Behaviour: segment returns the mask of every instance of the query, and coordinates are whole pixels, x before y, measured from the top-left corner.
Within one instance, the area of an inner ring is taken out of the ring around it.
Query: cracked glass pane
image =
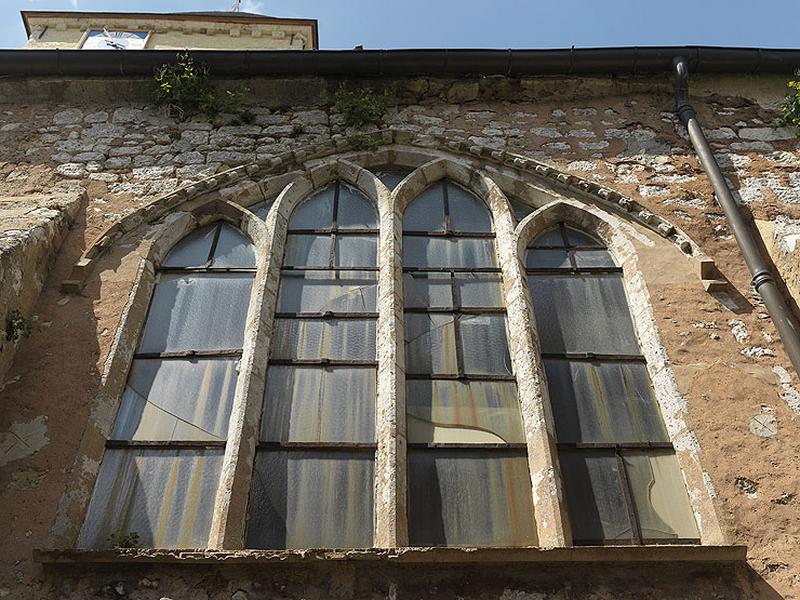
[[[560,227],[556,227],[545,232],[539,235],[529,244],[529,248],[534,247],[564,247],[564,241]]]
[[[459,315],[459,324],[464,372],[468,374],[489,374],[512,375],[512,370],[507,340],[505,314],[484,314],[482,315]]]
[[[640,362],[591,362],[544,359],[550,399],[559,442],[616,443],[669,441],[652,389],[646,365]]]
[[[254,268],[256,259],[255,254],[255,250],[249,239],[241,232],[233,226],[223,223],[221,227],[211,266],[217,268]]]
[[[409,543],[414,546],[536,546],[537,539],[527,458],[523,453],[501,453],[476,450],[413,450],[409,451]]]
[[[593,237],[583,232],[577,230],[570,227],[566,227],[567,240],[570,246],[594,246],[601,247],[604,245]]]
[[[284,260],[284,267],[291,267],[305,266],[314,267],[328,267],[330,260],[331,242],[332,244],[331,236],[327,234],[318,235],[314,234],[288,234],[286,242],[286,248]]]
[[[449,314],[430,314],[409,313],[405,315],[405,353],[407,374],[458,374],[455,343],[454,316]]]
[[[282,272],[278,301],[278,312],[305,312],[309,313],[336,312],[376,312],[377,272],[343,271],[336,272],[314,271]]]
[[[476,381],[466,382],[442,380],[429,381],[409,380],[406,384],[406,395],[408,438],[409,443],[525,443],[517,396],[516,385],[512,382]]]
[[[327,452],[318,450],[282,452],[259,450],[256,455],[249,511],[246,548],[367,548],[373,546],[373,523],[374,451],[345,451]]]
[[[378,225],[378,217],[376,207],[358,190],[344,183],[340,183],[337,223],[339,229],[377,229]]]
[[[453,308],[451,277],[449,273],[414,272],[404,274],[404,295],[406,308]]]
[[[373,267],[377,266],[377,236],[373,235],[337,235],[335,245],[335,266],[340,267]]]
[[[690,506],[679,464],[672,450],[658,451],[623,451],[623,458],[643,539],[698,539],[699,535],[695,519]]]
[[[497,267],[494,248],[494,240],[490,238],[441,238],[418,236],[403,236],[403,263],[404,267],[431,268],[449,267],[454,268],[493,268]]]
[[[208,544],[208,538],[224,452],[223,448],[189,449],[139,449],[110,449],[106,450],[78,544],[79,548],[110,548],[110,534],[125,535],[134,533],[138,535],[137,546],[148,548],[205,548]]]
[[[639,353],[639,348],[628,308],[624,285],[620,274],[582,275],[532,275],[528,277],[541,345],[541,350],[546,353],[587,352],[634,355]]]
[[[331,228],[333,220],[333,207],[335,191],[335,185],[333,183],[324,189],[314,194],[299,204],[294,211],[289,222],[289,229],[316,229]]]
[[[265,394],[261,433],[262,441],[321,442],[374,442],[374,434],[376,386],[376,369],[372,367],[331,367],[271,365],[268,371],[267,389]]]
[[[574,251],[575,258],[577,267],[581,268],[604,267],[604,268],[617,266],[608,251],[600,249],[602,250],[578,250]]]
[[[162,263],[162,267],[201,267],[206,265],[217,226],[213,224],[193,231],[176,243],[170,251]]]
[[[226,436],[232,403],[237,380],[237,360],[219,358],[190,360],[176,359],[138,359],[134,360],[111,437],[117,440],[147,440],[151,441],[190,440],[224,440]]]
[[[281,319],[275,321],[276,327],[273,339],[273,348],[271,358],[276,359],[300,359],[375,360],[375,320],[337,319],[333,320],[307,319]]]
[[[253,279],[251,274],[216,273],[172,274],[161,273],[155,288],[138,351],[144,353],[196,350],[237,349],[242,347],[244,330]]]
[[[440,182],[428,188],[424,191],[405,208],[403,219],[403,229],[407,231],[440,232],[445,230],[445,223],[443,193]]]
[[[633,532],[626,505],[617,458],[613,451],[598,451],[560,450],[559,456],[562,475],[575,543],[595,543],[607,540],[632,540]]]
[[[483,232],[488,233],[492,231],[491,215],[487,206],[473,194],[455,184],[448,182],[447,187],[451,230],[458,232]]]
[[[455,279],[461,307],[466,308],[503,308],[504,304],[501,273],[455,273]]]

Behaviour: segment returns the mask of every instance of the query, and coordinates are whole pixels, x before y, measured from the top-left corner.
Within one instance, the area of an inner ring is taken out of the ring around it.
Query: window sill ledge
[[[80,550],[74,549],[34,549],[34,560],[44,564],[79,564],[128,563],[135,564],[150,563],[173,564],[309,564],[333,561],[369,561],[398,564],[409,563],[510,563],[647,563],[680,562],[718,563],[741,562],[746,560],[747,546],[652,545],[648,546],[589,546],[554,548],[527,547],[523,548],[464,548],[414,547],[390,549],[375,549],[340,550],[324,549],[290,550],[230,550],[220,551],[198,550],[155,549]]]

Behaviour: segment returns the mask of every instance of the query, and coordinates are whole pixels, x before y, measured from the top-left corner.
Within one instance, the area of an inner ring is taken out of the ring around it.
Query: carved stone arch
[[[686,400],[680,393],[669,359],[662,344],[653,312],[646,280],[639,267],[639,258],[632,242],[625,232],[619,219],[595,206],[588,206],[575,201],[554,201],[529,215],[520,223],[516,231],[516,248],[518,264],[524,264],[528,244],[537,236],[560,222],[564,222],[600,239],[623,271],[623,282],[634,327],[650,376],[654,392],[683,474],[702,544],[715,545],[727,543],[721,524],[720,513],[715,500],[707,485],[706,476],[701,464],[701,449],[694,433],[688,426]],[[530,321],[537,338],[535,318]],[[528,297],[532,309],[536,299]]]

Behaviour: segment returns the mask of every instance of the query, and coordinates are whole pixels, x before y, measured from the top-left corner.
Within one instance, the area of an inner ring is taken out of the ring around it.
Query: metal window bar
[[[568,273],[579,274],[602,273],[623,273],[622,268],[617,266],[613,267],[579,267],[576,262],[575,251],[588,251],[607,252],[607,247],[603,244],[597,245],[575,244],[571,244],[568,238],[566,225],[563,221],[558,224],[560,234],[562,241],[562,245],[550,244],[536,244],[535,239],[532,244],[528,246],[528,250],[566,250],[570,263],[570,267],[544,267],[526,268],[526,274],[535,274]]]
[[[646,358],[642,355],[638,354],[633,355],[619,354],[610,354],[586,352],[580,353],[541,353],[542,359],[558,359],[579,362],[613,361],[620,362],[646,362]]]
[[[497,314],[506,314],[506,307],[462,307],[461,296],[455,275],[459,273],[471,274],[476,273],[502,273],[500,267],[403,267],[403,273],[448,273],[450,277],[450,290],[452,301],[452,307],[446,308],[422,307],[404,307],[404,312],[414,314],[454,314],[453,322],[456,354],[457,374],[418,374],[406,373],[405,377],[407,381],[430,381],[443,380],[465,382],[516,382],[515,375],[489,374],[471,374],[465,372],[461,340],[460,315]],[[497,453],[519,455],[527,455],[527,445],[523,443],[446,443],[436,442],[420,443],[407,443],[408,450],[443,450],[486,451],[493,455]],[[445,232],[415,231],[402,230],[404,236],[452,238],[495,238],[494,232],[452,232],[447,189],[447,180],[441,181],[443,197],[445,221]]]

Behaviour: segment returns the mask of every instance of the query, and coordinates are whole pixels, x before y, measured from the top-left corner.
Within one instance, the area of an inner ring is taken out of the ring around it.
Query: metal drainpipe
[[[775,325],[796,373],[800,374],[800,335],[785,301],[778,288],[754,238],[732,195],[689,101],[688,88],[688,63],[684,57],[678,56],[673,61],[674,87],[677,113],[681,121],[686,128],[691,142],[710,180],[717,199],[725,214],[738,245],[752,276],[752,284],[763,300]]]

